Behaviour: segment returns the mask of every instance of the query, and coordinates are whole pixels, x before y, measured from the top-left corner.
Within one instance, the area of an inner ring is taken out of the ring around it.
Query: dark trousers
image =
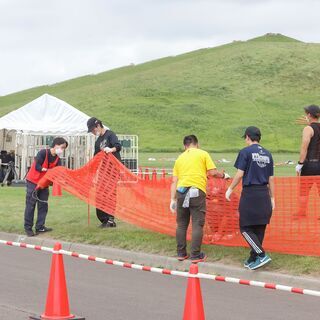
[[[99,219],[101,223],[107,223],[109,219],[113,221],[114,220],[114,216],[101,210],[96,208],[96,214],[98,219]]]
[[[34,217],[35,207],[37,203],[38,212],[36,224],[36,230],[41,229],[45,224],[45,220],[47,215],[48,209],[48,202],[43,202],[37,201],[33,196],[33,192],[36,188],[36,184],[27,181],[26,188],[26,206],[24,214],[24,226],[25,230],[32,230],[34,222]],[[37,198],[43,201],[48,201],[49,193],[48,188],[37,190]]]
[[[250,255],[250,260],[255,260],[255,259],[258,255],[262,256],[266,253],[265,252],[262,246],[265,234],[266,226],[267,225],[254,225],[250,226],[241,226],[240,229],[242,235],[247,242],[251,248]]]
[[[320,197],[320,178],[317,178],[311,177],[308,179],[299,179],[299,210],[297,214],[295,214],[295,216],[300,217],[306,216],[308,207],[309,199],[309,194],[313,185],[315,185],[317,189],[319,195]],[[301,176],[320,176],[320,162],[310,162],[306,161],[301,171]]]
[[[177,226],[176,230],[177,252],[179,256],[184,256],[188,253],[186,248],[187,244],[186,240],[187,231],[190,221],[190,216],[192,220],[192,232],[191,253],[191,257],[198,257],[201,251],[201,247],[203,235],[203,228],[205,223],[206,203],[206,195],[203,191],[199,190],[199,197],[194,198],[190,198],[189,208],[184,208],[182,207],[186,194],[182,194],[177,191]]]

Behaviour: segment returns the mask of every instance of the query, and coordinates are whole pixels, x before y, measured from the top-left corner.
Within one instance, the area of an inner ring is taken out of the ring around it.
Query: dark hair
[[[184,147],[185,146],[189,146],[190,144],[194,144],[194,145],[198,144],[198,140],[196,136],[194,135],[188,135],[190,136],[185,136],[183,140]]]
[[[248,136],[252,142],[253,141],[260,142],[261,137],[261,133],[260,129],[254,126],[250,126],[248,127],[247,127],[243,136],[241,137],[246,138]]]
[[[308,113],[314,118],[318,119],[320,116],[320,107],[316,105],[311,105],[304,107],[305,112],[308,114]]]
[[[262,137],[258,135],[254,135],[248,134],[248,136],[250,139],[250,140],[254,142],[254,141],[259,142],[260,142],[261,138]]]
[[[98,124],[99,125],[100,125],[101,128],[103,128],[103,126],[102,121],[97,119],[96,124],[96,128]]]
[[[51,146],[52,148],[57,145],[67,144],[66,145],[66,147],[68,147],[68,143],[64,138],[60,137],[57,137],[53,139]]]

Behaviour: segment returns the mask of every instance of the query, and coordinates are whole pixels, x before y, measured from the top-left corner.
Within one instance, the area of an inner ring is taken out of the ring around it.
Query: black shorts
[[[255,185],[251,186],[243,187],[242,191],[239,205],[240,221],[239,220],[240,227],[256,225],[264,225],[269,224],[271,218],[272,212],[271,200],[269,192],[269,189],[267,185]]]
[[[320,161],[316,162],[306,161],[303,166],[301,172],[301,176],[311,176],[320,175]]]

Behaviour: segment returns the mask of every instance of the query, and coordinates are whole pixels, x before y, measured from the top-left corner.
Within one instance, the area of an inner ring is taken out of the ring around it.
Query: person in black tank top
[[[302,176],[320,176],[320,125],[319,121],[320,113],[320,107],[315,105],[311,105],[304,108],[307,122],[310,124],[303,129],[302,138],[299,161],[296,167],[297,175]],[[299,188],[300,192],[299,197],[299,209],[298,213],[294,214],[294,218],[300,218],[306,216],[306,212],[308,205],[308,201],[309,193],[314,183],[316,183],[319,195],[320,197],[320,177],[315,179],[301,179]]]

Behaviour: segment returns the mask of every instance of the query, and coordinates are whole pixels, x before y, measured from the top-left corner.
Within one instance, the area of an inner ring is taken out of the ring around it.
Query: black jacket
[[[120,161],[121,161],[121,159],[120,152],[122,147],[116,135],[113,131],[107,129],[103,136],[99,136],[95,143],[95,147],[94,156],[104,148],[107,147],[111,148],[115,147],[117,151],[112,154]]]

